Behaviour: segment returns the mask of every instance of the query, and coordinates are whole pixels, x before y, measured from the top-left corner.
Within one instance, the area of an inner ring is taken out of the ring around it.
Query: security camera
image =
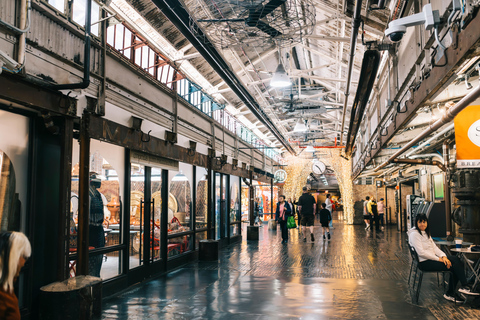
[[[13,70],[17,70],[20,66],[20,64],[9,56],[4,52],[0,50],[0,62],[6,69]]]
[[[390,22],[387,29],[385,31],[385,35],[389,37],[392,42],[397,42],[401,40],[406,31],[407,27],[424,24],[426,30],[429,30],[436,26],[440,23],[439,12],[438,10],[433,11],[431,5],[432,4],[426,4],[423,8],[422,12],[417,14],[412,15],[407,17],[395,20]]]

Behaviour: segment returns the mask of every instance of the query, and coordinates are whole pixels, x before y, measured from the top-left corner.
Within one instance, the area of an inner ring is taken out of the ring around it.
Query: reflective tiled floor
[[[336,219],[331,241],[321,239],[321,228],[315,227],[315,242],[304,242],[298,230],[290,230],[289,244],[281,244],[280,231],[267,230],[266,224],[260,231],[260,241],[244,241],[221,250],[219,262],[194,262],[149,282],[141,284],[122,294],[105,300],[102,319],[349,319],[480,319],[480,311],[472,308],[468,305],[456,306],[442,298],[442,288],[437,286],[435,275],[425,275],[419,305],[412,305],[407,282],[410,265],[408,251],[404,244],[406,239],[392,226],[379,233],[364,230],[362,226],[345,225]]]

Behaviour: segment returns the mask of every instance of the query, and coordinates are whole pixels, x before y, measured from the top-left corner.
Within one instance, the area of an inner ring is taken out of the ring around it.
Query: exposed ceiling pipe
[[[431,137],[417,147],[418,148],[413,149],[407,153],[406,152],[405,157],[410,158],[412,154],[418,153],[421,151],[433,141],[437,139],[445,134],[451,130],[454,129],[454,124],[452,123],[446,127],[441,131]],[[442,160],[443,162],[443,157]]]
[[[436,160],[416,159],[393,159],[392,162],[395,163],[414,164],[437,165],[444,173],[446,170],[446,169],[442,162]]]
[[[408,157],[409,159],[426,158],[438,158],[441,163],[443,164],[443,157],[441,155],[434,153],[431,153],[427,154],[423,154],[410,156]]]
[[[291,154],[296,155],[296,152],[277,128],[272,121],[258,104],[254,98],[240,82],[238,78],[224,59],[215,48],[213,44],[208,41],[206,36],[203,32],[192,20],[189,14],[182,5],[179,0],[152,0],[153,2],[172,23],[185,37],[189,41],[211,66],[232,89],[232,90],[243,102],[250,109],[254,116],[262,122],[268,130],[272,132],[278,140]]]
[[[375,168],[374,171],[377,171],[383,168],[390,163],[396,158],[402,154],[407,150],[413,146],[425,137],[434,132],[447,123],[453,120],[457,114],[467,107],[480,96],[480,86],[477,87],[452,107],[446,111],[446,114],[442,116],[442,118],[433,123],[429,128],[425,130],[418,136],[408,143],[398,151],[392,155],[389,159],[382,164]]]
[[[350,92],[350,88],[352,72],[354,61],[355,52],[358,33],[361,21],[361,14],[362,0],[357,0],[354,15],[352,21],[352,28],[353,26],[350,44],[350,55],[347,73],[347,81],[345,93],[342,119],[341,130],[340,144],[344,143],[343,142],[343,134],[345,121],[345,117],[347,110],[348,99]]]

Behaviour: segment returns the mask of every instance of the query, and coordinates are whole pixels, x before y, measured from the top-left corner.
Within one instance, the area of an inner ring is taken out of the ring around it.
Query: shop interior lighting
[[[295,126],[293,130],[295,132],[303,132],[307,131],[307,126],[306,126],[304,121],[301,119],[299,119]]]
[[[282,63],[280,63],[277,67],[277,68],[270,82],[270,86],[273,87],[287,87],[292,85],[291,78],[287,75]]]

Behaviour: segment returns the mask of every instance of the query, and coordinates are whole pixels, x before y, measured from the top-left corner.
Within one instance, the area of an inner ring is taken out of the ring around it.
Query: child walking
[[[322,208],[319,213],[320,217],[320,222],[323,229],[322,231],[323,235],[323,239],[326,239],[326,234],[329,240],[331,238],[330,234],[329,223],[332,219],[330,212],[327,208],[326,210],[326,205],[327,204],[323,203],[321,204]]]

